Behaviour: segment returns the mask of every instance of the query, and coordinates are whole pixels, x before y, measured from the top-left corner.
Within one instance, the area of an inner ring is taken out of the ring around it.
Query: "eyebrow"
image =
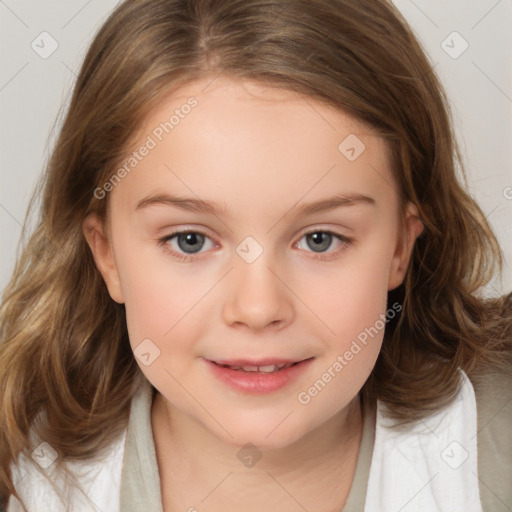
[[[158,193],[156,194],[151,194],[139,201],[135,209],[138,210],[157,205],[164,205],[179,208],[183,210],[220,216],[232,216],[228,208],[213,201],[209,201],[193,198],[174,196],[167,194]],[[347,194],[340,194],[314,202],[304,204],[300,207],[290,209],[296,211],[296,215],[310,215],[316,213],[331,210],[343,206],[350,206],[360,204],[376,205],[376,201],[372,197],[357,193],[351,193]]]

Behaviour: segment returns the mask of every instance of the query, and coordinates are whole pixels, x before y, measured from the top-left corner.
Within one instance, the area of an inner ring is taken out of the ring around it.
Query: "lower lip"
[[[240,370],[235,370],[221,366],[209,360],[205,360],[215,376],[224,383],[236,390],[252,394],[266,394],[278,391],[297,379],[307,368],[314,359],[310,358],[284,369],[272,373],[254,372],[247,372]]]

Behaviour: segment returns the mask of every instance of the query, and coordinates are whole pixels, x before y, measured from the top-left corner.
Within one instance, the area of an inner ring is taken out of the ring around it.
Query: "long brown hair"
[[[375,127],[388,143],[396,182],[403,206],[409,201],[416,205],[426,229],[417,241],[404,283],[389,295],[404,306],[398,319],[388,324],[380,356],[361,396],[382,400],[398,423],[409,424],[450,402],[459,387],[458,367],[472,375],[498,365],[510,369],[511,296],[486,301],[478,292],[501,267],[501,254],[496,240],[477,204],[464,190],[455,170],[463,165],[452,132],[445,93],[415,36],[392,3],[384,0],[127,0],[119,5],[97,33],[83,62],[67,112],[38,193],[42,199],[38,224],[24,247],[4,296],[0,316],[0,495],[16,494],[8,465],[22,452],[31,454],[30,427],[59,453],[59,461],[88,459],[110,443],[126,428],[135,379],[140,372],[128,342],[124,306],[111,300],[84,238],[81,225],[88,212],[96,211],[106,219],[108,200],[95,197],[94,190],[109,179],[128,150],[146,115],[173,89],[198,79],[223,74],[234,79],[250,80],[296,92],[334,106]]]

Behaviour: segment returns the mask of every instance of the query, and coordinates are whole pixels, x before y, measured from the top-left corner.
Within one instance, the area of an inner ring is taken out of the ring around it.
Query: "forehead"
[[[290,206],[304,198],[305,203],[333,192],[368,194],[393,202],[395,193],[385,143],[372,128],[338,109],[319,101],[291,91],[264,86],[255,82],[216,78],[187,84],[169,94],[146,117],[125,159],[127,164],[133,151],[140,153],[136,161],[131,161],[129,176],[116,186],[113,195],[122,197],[124,205],[133,207],[143,194],[159,192],[163,187],[169,192],[198,197],[233,206],[233,211],[241,211],[258,206],[267,211],[285,203]]]

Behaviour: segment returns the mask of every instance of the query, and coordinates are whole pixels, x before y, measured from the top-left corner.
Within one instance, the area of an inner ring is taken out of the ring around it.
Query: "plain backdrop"
[[[503,278],[494,280],[485,292],[492,296],[512,290],[512,30],[512,0],[394,0],[397,5],[418,35],[446,89],[452,106],[455,127],[464,156],[470,191],[481,207],[498,236],[506,259]],[[66,104],[86,49],[94,34],[116,3],[111,0],[48,0],[44,1],[0,0],[0,98],[1,104],[0,131],[0,292],[4,289],[12,273],[26,210],[34,185],[41,174],[50,152],[58,127],[54,125],[60,108]]]

